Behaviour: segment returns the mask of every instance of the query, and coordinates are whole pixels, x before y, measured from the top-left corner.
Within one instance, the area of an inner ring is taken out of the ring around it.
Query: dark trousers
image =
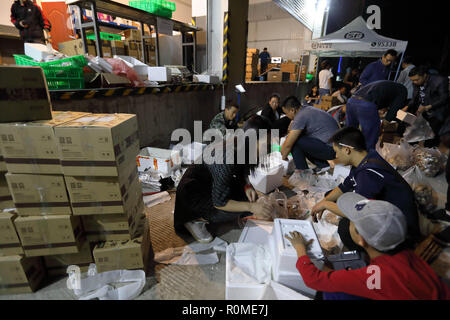
[[[275,121],[272,127],[274,128],[272,129],[278,129],[279,131],[279,137],[283,137],[287,134],[289,125],[290,125],[291,121],[287,116],[284,117],[279,119]]]
[[[296,169],[303,170],[308,169],[308,165],[305,158],[307,158],[316,165],[320,168],[324,168],[328,166],[328,162],[325,160],[331,160],[335,159],[335,153],[332,147],[318,139],[311,137],[301,136],[296,142],[292,150],[292,154],[293,156]]]
[[[380,133],[380,120],[377,107],[374,103],[354,98],[352,98],[347,102],[346,113],[346,125],[352,127],[359,128],[360,124],[364,136],[366,141],[366,146],[368,150],[375,149],[376,144],[378,141]]]
[[[432,129],[435,135],[434,139],[426,140],[424,146],[430,148],[439,146],[440,141],[439,132],[444,122],[434,117],[429,117],[424,111],[423,116],[427,121]]]
[[[260,74],[262,74],[267,71],[268,64],[266,63],[262,64],[264,63],[261,63]]]

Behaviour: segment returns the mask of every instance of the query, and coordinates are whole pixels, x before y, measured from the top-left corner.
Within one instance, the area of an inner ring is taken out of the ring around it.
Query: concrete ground
[[[147,283],[142,293],[136,300],[220,300],[225,299],[225,253],[218,253],[219,263],[212,265],[187,266],[177,265],[152,264],[148,273]],[[191,237],[184,239],[175,234],[173,227],[173,213],[175,201],[175,193],[171,193],[171,200],[153,207],[149,211],[147,215],[149,223],[152,253],[156,253],[169,248],[181,247],[193,241]],[[31,294],[7,295],[0,296],[0,300],[70,300],[78,298],[66,286],[66,276],[52,281],[36,292]],[[241,231],[236,221],[221,225],[209,226],[210,232],[229,243],[238,241]],[[433,269],[442,277],[450,279],[450,248],[447,248],[432,265]],[[446,195],[446,184],[444,174],[429,180],[440,196],[440,204],[444,203],[442,197]]]

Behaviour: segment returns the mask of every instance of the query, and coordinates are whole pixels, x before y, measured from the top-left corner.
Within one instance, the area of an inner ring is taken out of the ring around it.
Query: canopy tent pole
[[[404,56],[406,49],[405,49],[402,54],[397,70],[394,80],[395,81],[397,80],[401,66]]]

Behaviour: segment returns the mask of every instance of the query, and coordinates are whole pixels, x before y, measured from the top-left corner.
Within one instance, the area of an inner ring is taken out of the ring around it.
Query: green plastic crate
[[[84,89],[84,77],[83,68],[87,63],[84,56],[76,56],[56,61],[46,62],[36,62],[31,57],[24,55],[14,55],[16,65],[33,66],[38,66],[42,68],[46,77],[49,90],[74,89]]]
[[[143,0],[141,1],[129,1],[129,6],[160,16],[168,18],[172,18],[173,12],[175,11],[176,7],[175,3],[159,0]]]
[[[104,40],[116,40],[120,41],[121,39],[121,35],[113,34],[108,33],[100,32],[100,38]],[[93,33],[89,33],[91,34],[86,35],[86,38],[91,40],[95,40],[95,34]]]

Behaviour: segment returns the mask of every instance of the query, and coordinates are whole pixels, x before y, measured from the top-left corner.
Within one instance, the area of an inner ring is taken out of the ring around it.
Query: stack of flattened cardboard
[[[246,75],[245,80],[248,81],[252,81],[254,77],[258,76],[258,68],[259,50],[257,49],[247,49],[246,66]]]

